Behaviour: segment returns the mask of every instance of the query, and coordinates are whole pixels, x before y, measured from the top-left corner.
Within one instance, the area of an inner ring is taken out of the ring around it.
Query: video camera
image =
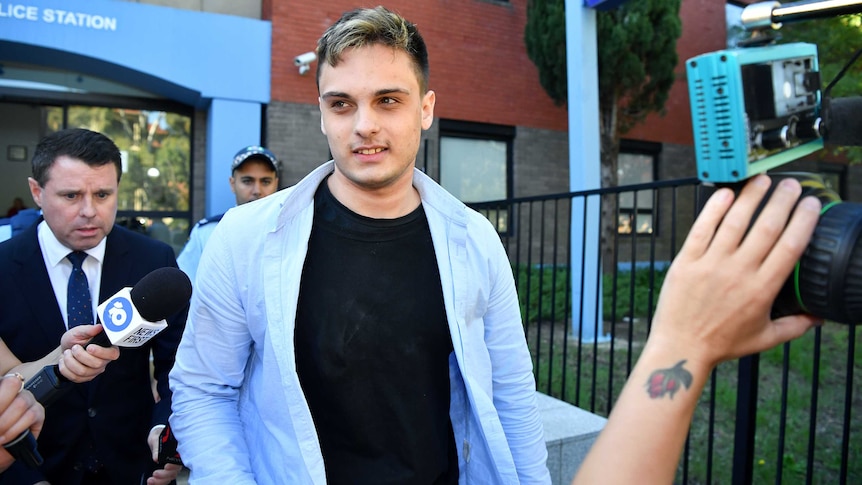
[[[818,2],[807,1],[784,5],[774,1],[751,4],[742,11],[743,27],[753,31],[752,40],[737,48],[708,53],[689,59],[686,63],[698,176],[705,184],[740,189],[746,179],[781,166],[821,149],[826,145],[843,146],[862,146],[862,97],[831,99],[829,92],[837,79],[822,90],[816,45],[807,43],[775,44],[771,32],[780,28],[782,23],[862,12],[862,1],[825,0]],[[804,196],[813,195],[819,198],[823,207],[811,242],[773,305],[773,317],[801,313],[809,313],[828,320],[848,324],[862,323],[862,204],[844,202],[816,174],[796,172],[770,173],[771,178],[794,177],[802,183]]]

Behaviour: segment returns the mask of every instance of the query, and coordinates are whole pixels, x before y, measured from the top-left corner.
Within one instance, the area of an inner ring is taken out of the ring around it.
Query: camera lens
[[[836,193],[827,188],[819,176],[807,173],[773,174],[773,180],[789,176],[799,180],[803,187],[802,197],[813,195],[820,199],[823,209],[809,244],[773,305],[772,314],[773,318],[791,314],[808,313],[837,323],[854,324],[862,322],[862,204],[842,202]]]

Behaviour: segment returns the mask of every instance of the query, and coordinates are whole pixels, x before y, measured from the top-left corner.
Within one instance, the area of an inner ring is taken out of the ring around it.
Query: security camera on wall
[[[313,52],[306,52],[295,57],[294,62],[296,66],[300,66],[304,64],[309,64],[317,59],[317,55]]]
[[[294,57],[294,64],[299,68],[299,72],[301,75],[306,73],[310,68],[309,64],[317,59],[316,53],[312,52],[307,52]]]

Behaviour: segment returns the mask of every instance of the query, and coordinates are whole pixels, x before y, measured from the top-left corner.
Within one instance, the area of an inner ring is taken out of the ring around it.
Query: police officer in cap
[[[249,146],[240,150],[235,156],[231,165],[232,172],[228,182],[236,198],[236,204],[240,205],[272,194],[278,190],[278,176],[279,162],[273,153],[267,149],[259,146]],[[194,282],[199,261],[205,245],[213,230],[224,214],[220,214],[200,220],[191,231],[188,242],[176,260],[180,269],[187,273],[190,279]]]

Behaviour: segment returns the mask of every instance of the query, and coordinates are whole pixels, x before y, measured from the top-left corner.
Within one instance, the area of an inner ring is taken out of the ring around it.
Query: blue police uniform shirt
[[[225,214],[219,214],[219,215],[206,218],[199,221],[192,230],[187,243],[177,258],[177,263],[180,269],[185,272],[194,284],[196,273],[203,250],[208,240],[218,223]]]

